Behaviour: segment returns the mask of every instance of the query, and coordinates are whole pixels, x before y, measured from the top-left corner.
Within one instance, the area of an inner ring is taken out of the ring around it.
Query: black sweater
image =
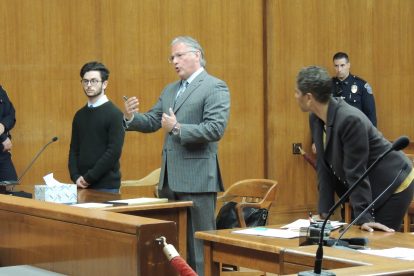
[[[90,108],[86,106],[77,111],[74,117],[72,125],[72,132],[69,155],[69,160],[68,165],[71,179],[75,184],[77,179],[81,176],[90,184],[89,188],[119,188],[121,177],[119,160],[121,156],[122,148],[124,141],[125,132],[122,124],[123,120],[123,113],[111,102],[109,101],[104,104],[95,108]]]

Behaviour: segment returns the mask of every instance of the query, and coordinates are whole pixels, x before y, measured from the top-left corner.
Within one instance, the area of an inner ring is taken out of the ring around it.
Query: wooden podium
[[[158,237],[165,236],[168,242],[177,244],[177,232],[175,222],[165,221],[98,210],[71,207],[66,205],[44,202],[0,194],[0,266],[29,265],[68,275],[176,275],[169,263],[162,250],[163,246],[156,241]]]

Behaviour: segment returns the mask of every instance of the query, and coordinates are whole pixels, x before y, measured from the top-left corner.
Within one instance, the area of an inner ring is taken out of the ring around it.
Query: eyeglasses
[[[174,60],[174,58],[180,59],[185,55],[191,52],[196,53],[194,52],[199,52],[195,50],[189,50],[191,51],[180,52],[173,55],[168,58],[169,63],[172,63]]]
[[[87,80],[89,79],[83,79],[82,78],[81,83],[84,86],[88,86],[89,84],[89,82],[92,86],[96,86],[99,83],[103,81],[96,79]]]

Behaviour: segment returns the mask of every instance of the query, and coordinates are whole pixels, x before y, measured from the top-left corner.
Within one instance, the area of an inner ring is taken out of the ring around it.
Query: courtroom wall
[[[373,89],[377,107],[378,127],[387,139],[393,140],[403,134],[408,135],[414,139],[414,130],[413,111],[410,107],[414,97],[410,90],[414,83],[414,21],[411,14],[414,9],[414,1],[358,0],[337,1],[327,0],[293,0],[285,1],[266,1],[267,73],[267,146],[268,160],[267,165],[268,177],[278,179],[280,183],[280,191],[279,200],[273,210],[273,222],[283,218],[285,213],[290,214],[295,213],[299,216],[305,216],[308,210],[315,209],[316,175],[312,167],[300,156],[292,155],[292,142],[302,142],[306,151],[310,152],[311,139],[308,124],[308,116],[300,111],[294,98],[295,78],[300,68],[310,65],[320,65],[326,67],[333,75],[332,56],[338,51],[343,51],[349,54],[351,62],[351,73],[359,75],[370,83]]]
[[[164,87],[177,79],[173,66],[168,63],[171,39],[179,35],[189,35],[197,38],[205,50],[208,72],[226,81],[230,89],[232,105],[229,125],[220,146],[220,160],[226,185],[238,179],[264,177],[264,133],[263,122],[264,118],[263,43],[263,1],[231,1],[131,0],[118,1],[114,0],[2,0],[0,4],[2,12],[0,34],[2,38],[0,57],[0,82],[8,92],[17,110],[17,124],[13,132],[13,157],[19,174],[39,149],[54,136],[59,136],[59,141],[48,148],[23,179],[24,184],[40,183],[44,175],[52,171],[60,181],[69,181],[67,165],[72,119],[76,111],[87,102],[80,83],[79,70],[84,63],[93,60],[102,61],[111,71],[106,95],[123,109],[123,95],[140,97],[140,111],[147,111],[154,105]],[[123,179],[136,179],[142,177],[160,165],[163,130],[153,134],[127,133],[121,161]]]
[[[86,61],[99,60],[108,66],[111,72],[107,95],[118,107],[123,108],[123,95],[140,97],[140,111],[146,111],[154,104],[164,86],[177,78],[167,58],[170,54],[170,41],[177,35],[187,34],[198,39],[206,51],[207,71],[226,81],[230,89],[232,103],[229,125],[219,149],[219,157],[226,187],[239,179],[268,177],[280,181],[280,194],[272,209],[271,222],[282,220],[293,213],[303,216],[306,211],[315,207],[316,177],[314,171],[301,156],[292,154],[292,142],[301,142],[306,150],[310,152],[310,139],[307,115],[300,112],[293,97],[296,72],[305,65],[315,64],[325,66],[333,73],[331,58],[336,51],[347,51],[351,58],[351,71],[367,80],[373,88],[377,104],[378,126],[387,138],[394,139],[402,134],[414,137],[411,103],[414,71],[413,45],[414,22],[410,15],[414,8],[414,1],[404,0],[209,0],[70,0],[1,0],[0,4],[1,18],[0,84],[7,90],[17,110],[17,124],[13,132],[13,157],[19,175],[40,148],[54,136],[59,136],[59,141],[48,148],[23,179],[23,184],[41,183],[44,175],[52,171],[61,182],[69,182],[67,163],[72,117],[86,102],[80,83],[79,69]],[[142,177],[160,165],[163,130],[153,134],[127,133],[121,161],[123,179],[134,179]]]

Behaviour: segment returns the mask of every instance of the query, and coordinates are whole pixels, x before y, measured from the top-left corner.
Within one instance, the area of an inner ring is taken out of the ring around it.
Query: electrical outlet
[[[301,147],[302,149],[302,144],[300,143],[293,143],[292,150],[293,154],[301,154],[300,149]]]

